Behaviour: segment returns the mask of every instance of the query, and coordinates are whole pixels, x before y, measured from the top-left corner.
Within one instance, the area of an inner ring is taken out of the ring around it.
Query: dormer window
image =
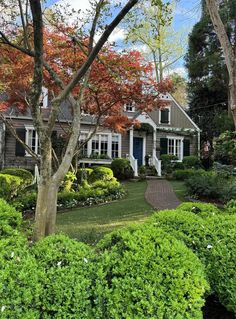
[[[125,104],[124,109],[126,112],[135,112],[135,108],[134,103],[128,103],[130,104]]]
[[[160,110],[159,113],[159,120],[160,118],[159,124],[170,124],[170,111],[171,111],[170,107],[165,107],[165,108]]]
[[[40,100],[40,104],[39,104],[41,108],[47,108],[48,106],[48,89],[44,87],[42,87],[42,91]]]

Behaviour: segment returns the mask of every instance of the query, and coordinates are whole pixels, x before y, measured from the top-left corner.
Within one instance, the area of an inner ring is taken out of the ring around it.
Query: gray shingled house
[[[158,174],[161,175],[161,165],[160,156],[163,154],[172,154],[178,156],[178,161],[182,161],[184,156],[199,154],[200,142],[200,130],[174,98],[169,94],[165,95],[161,95],[161,98],[169,102],[168,106],[161,110],[156,110],[149,113],[142,112],[137,112],[134,105],[128,105],[124,107],[124,113],[129,117],[135,117],[139,120],[141,124],[139,128],[130,128],[125,134],[121,135],[106,128],[100,127],[97,132],[93,137],[83,148],[80,155],[80,163],[91,164],[95,163],[100,164],[105,164],[110,163],[113,158],[122,157],[129,158],[135,175],[138,175],[138,166],[143,165],[149,160],[149,164],[154,166]],[[0,123],[0,167],[20,167],[33,170],[35,162],[18,141],[12,136],[3,123]],[[32,124],[32,119],[29,112],[22,114],[18,112],[14,109],[10,109],[4,116],[12,121],[20,138],[37,153],[40,151],[37,135]],[[71,120],[71,113],[67,105],[62,105],[60,115],[53,136],[57,138],[63,135]],[[81,120],[81,129],[79,142],[83,142],[91,132],[94,125],[92,117],[83,113]],[[46,122],[49,107],[46,99],[44,99],[41,107]]]

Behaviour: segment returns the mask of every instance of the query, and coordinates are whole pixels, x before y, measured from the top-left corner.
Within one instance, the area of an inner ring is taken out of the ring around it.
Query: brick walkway
[[[145,193],[145,197],[148,203],[158,210],[169,209],[173,209],[180,205],[180,201],[179,200],[175,194],[171,185],[168,181],[164,180],[152,179],[154,180],[147,180],[148,184],[147,189]]]

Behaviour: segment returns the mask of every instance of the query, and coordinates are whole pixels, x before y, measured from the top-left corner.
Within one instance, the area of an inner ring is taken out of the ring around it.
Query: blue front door
[[[133,140],[133,154],[134,158],[138,160],[138,166],[141,166],[143,163],[143,138],[138,137],[134,137]]]

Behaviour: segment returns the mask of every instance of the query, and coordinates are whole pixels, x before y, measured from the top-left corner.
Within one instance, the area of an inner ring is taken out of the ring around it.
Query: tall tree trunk
[[[231,111],[234,122],[235,128],[236,131],[236,71],[234,67],[234,74],[230,80],[229,87],[229,104]],[[236,68],[236,65],[235,66]]]

